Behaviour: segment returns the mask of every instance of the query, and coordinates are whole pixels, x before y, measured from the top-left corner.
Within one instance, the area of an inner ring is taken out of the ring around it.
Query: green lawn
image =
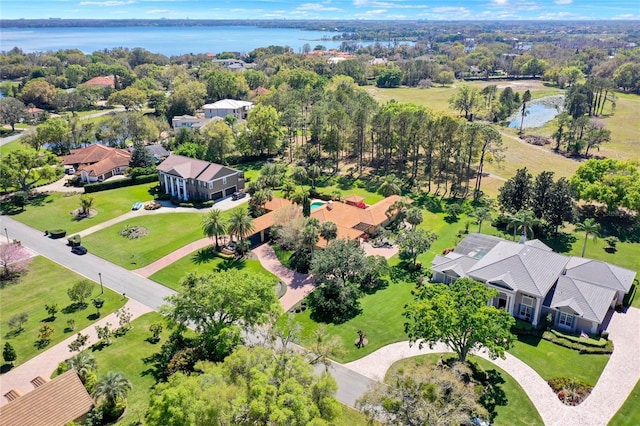
[[[595,385],[609,359],[609,355],[581,354],[577,351],[563,347],[537,337],[529,336],[520,336],[508,352],[521,360],[531,367],[545,380],[561,377],[576,378],[582,380],[591,385]]]
[[[9,341],[17,352],[16,366],[21,364],[90,325],[98,319],[95,315],[96,311],[89,299],[87,308],[75,312],[72,308],[72,303],[67,294],[67,289],[77,282],[85,278],[41,256],[36,256],[29,266],[29,272],[15,284],[10,284],[0,290],[0,325],[2,341]],[[102,297],[106,300],[100,314],[104,316],[118,309],[125,304],[125,300],[118,294],[106,288]],[[24,331],[15,336],[11,333],[7,323],[11,316],[27,311],[29,318],[24,327]],[[45,324],[51,326],[55,331],[51,337],[50,344],[43,349],[36,348],[34,344],[38,338],[38,329]],[[60,311],[54,321],[49,322],[49,316],[45,309],[45,304],[57,304]],[[75,331],[67,330],[67,321],[72,318],[75,320]],[[95,284],[92,297],[100,296],[100,284]]]
[[[639,381],[621,408],[612,419],[609,423],[610,426],[635,426],[640,424],[640,381]]]
[[[58,228],[66,229],[69,236],[77,232],[119,216],[130,211],[133,202],[153,200],[153,196],[149,194],[149,188],[157,184],[151,183],[88,194],[89,196],[94,198],[94,208],[98,213],[94,217],[78,220],[70,213],[78,208],[81,194],[57,193],[42,196],[25,207],[25,211],[16,213],[13,218],[32,227],[42,231]]]
[[[3,145],[0,149],[1,154],[6,154],[12,151],[14,151],[25,146],[25,145],[22,144],[20,139],[18,139]]]
[[[338,335],[343,344],[345,352],[334,357],[339,362],[349,362],[367,355],[388,344],[408,339],[403,330],[404,318],[402,314],[402,307],[412,300],[411,290],[415,285],[403,282],[392,283],[386,288],[361,298],[362,313],[356,317],[342,324],[327,324],[327,332],[332,335]],[[295,314],[295,319],[301,324],[302,328],[300,337],[303,344],[308,344],[314,330],[318,327],[318,323],[311,319],[309,310],[299,314]],[[356,348],[354,342],[358,337],[357,330],[363,330],[366,334],[369,344],[365,347],[360,349]]]
[[[277,277],[264,269],[258,260],[251,259],[235,260],[229,260],[214,256],[209,248],[204,248],[190,255],[186,256],[152,275],[148,278],[175,290],[179,290],[179,281],[189,272],[205,273],[225,269],[241,269],[246,270],[252,273],[261,273],[273,280],[274,284],[278,281]]]
[[[497,406],[495,410],[497,414],[491,424],[498,426],[503,425],[543,425],[542,420],[533,404],[520,385],[506,372],[489,361],[475,356],[471,355],[468,360],[475,363],[482,369],[486,371],[495,370],[503,381],[499,386],[505,394],[506,400],[506,404]],[[389,377],[389,373],[410,365],[415,365],[420,366],[429,363],[435,364],[442,354],[427,354],[401,360],[392,365],[387,374],[387,380]]]
[[[143,360],[160,351],[161,346],[169,335],[164,318],[159,314],[154,312],[143,315],[132,322],[133,328],[124,336],[113,339],[112,344],[99,350],[95,350],[93,354],[97,361],[99,378],[109,371],[120,371],[130,380],[133,386],[128,396],[128,407],[124,416],[117,424],[134,424],[138,421],[143,422],[148,405],[150,387],[155,384],[155,380],[149,372],[151,365],[145,364]],[[164,323],[164,330],[161,335],[161,341],[154,344],[146,340],[152,335],[148,330],[149,326],[156,322]],[[88,351],[94,350],[91,347]]]

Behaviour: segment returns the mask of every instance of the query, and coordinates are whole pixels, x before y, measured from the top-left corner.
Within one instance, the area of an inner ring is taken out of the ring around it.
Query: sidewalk
[[[137,274],[147,278],[162,269],[168,266],[182,258],[202,248],[215,244],[215,240],[208,238],[204,238],[186,245],[173,252],[146,266],[132,271]]]
[[[116,327],[119,322],[114,312],[106,316],[84,329],[73,333],[70,337],[54,346],[45,350],[44,352],[8,372],[0,377],[0,392],[3,395],[12,389],[17,388],[26,393],[32,391],[33,387],[30,382],[37,376],[50,377],[57,367],[59,363],[71,357],[75,354],[69,350],[68,345],[76,339],[78,333],[87,334],[90,336],[86,348],[90,346],[98,340],[96,335],[95,326],[98,325],[102,326],[109,322]],[[152,311],[152,309],[130,298],[125,305],[129,309],[132,316],[132,321],[142,315]],[[6,398],[0,397],[0,406],[7,404]]]
[[[287,293],[279,300],[284,310],[287,311],[306,296],[310,292],[315,288],[315,283],[311,275],[291,271],[280,263],[273,249],[267,244],[263,244],[252,251],[257,257],[264,268],[268,271],[275,275],[283,282],[287,285]]]

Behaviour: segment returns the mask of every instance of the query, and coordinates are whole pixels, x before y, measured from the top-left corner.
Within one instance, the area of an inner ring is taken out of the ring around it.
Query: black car
[[[244,192],[234,192],[232,195],[232,200],[238,200],[243,198],[246,197],[247,194]]]
[[[76,246],[71,249],[71,252],[78,255],[83,255],[87,253],[88,251],[85,246],[80,245],[78,246]]]

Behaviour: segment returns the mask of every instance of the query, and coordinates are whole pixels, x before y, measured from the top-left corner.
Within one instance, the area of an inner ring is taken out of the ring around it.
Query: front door
[[[506,298],[500,297],[499,296],[498,301],[497,308],[500,309],[504,309],[506,310],[507,305],[507,301]]]

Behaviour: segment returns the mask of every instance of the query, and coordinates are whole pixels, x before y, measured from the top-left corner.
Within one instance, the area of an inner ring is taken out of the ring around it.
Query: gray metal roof
[[[593,283],[603,287],[626,292],[630,290],[636,275],[635,271],[612,265],[602,261],[590,259],[581,258],[573,256],[569,260],[566,267],[566,276]]]
[[[579,317],[599,324],[603,322],[613,300],[616,295],[615,290],[604,288],[590,283],[565,276],[561,276],[558,280],[557,284],[550,293],[551,297],[548,297],[543,304],[552,308],[561,309],[566,312],[568,307],[572,311]]]
[[[504,240],[500,238],[484,234],[472,233],[465,237],[457,246],[454,250],[454,252],[460,254],[478,259],[482,259],[495,245]]]
[[[466,276],[468,270],[472,268],[475,263],[477,263],[477,259],[466,256],[463,256],[452,252],[444,256],[437,256],[432,263],[432,271],[443,272],[451,271],[455,272],[457,276],[462,277]]]

